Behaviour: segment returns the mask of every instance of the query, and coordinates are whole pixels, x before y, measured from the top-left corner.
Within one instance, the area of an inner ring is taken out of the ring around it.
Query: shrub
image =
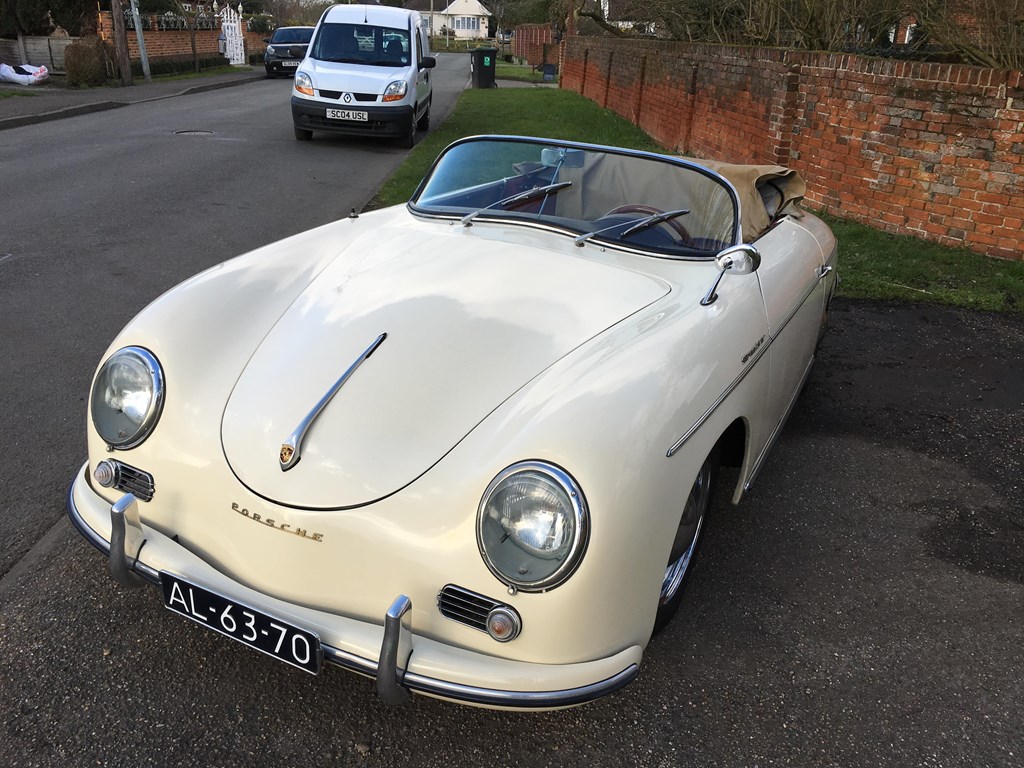
[[[264,16],[261,15],[257,16],[252,16],[247,19],[248,31],[255,33],[268,33],[272,31],[274,26],[271,20]]]
[[[191,73],[195,70],[192,55],[179,56],[153,58],[149,60],[151,75],[156,76],[187,73]],[[199,66],[201,70],[229,65],[229,61],[222,54],[206,54],[199,57]],[[142,76],[141,61],[133,60],[132,65],[133,75]]]
[[[104,85],[106,80],[108,53],[106,45],[99,37],[92,36],[83,38],[68,46],[65,51],[65,68],[67,76],[67,84],[71,87],[91,87]]]

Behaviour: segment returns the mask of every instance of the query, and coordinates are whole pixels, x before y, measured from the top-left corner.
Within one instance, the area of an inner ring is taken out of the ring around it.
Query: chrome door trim
[[[671,458],[699,429],[711,416],[725,400],[739,385],[772,344],[782,333],[791,321],[818,287],[822,276],[820,274],[817,279],[810,287],[775,333],[769,335],[764,343],[749,363],[715,401],[682,436],[667,450],[666,457]],[[798,394],[803,384],[803,378],[800,387],[796,388]],[[810,359],[813,364],[814,357]]]

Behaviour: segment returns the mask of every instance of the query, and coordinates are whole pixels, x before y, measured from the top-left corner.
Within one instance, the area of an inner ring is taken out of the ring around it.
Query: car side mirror
[[[435,57],[431,56],[424,56],[421,60],[419,64],[419,69],[430,69],[436,67],[436,61]]]
[[[263,38],[263,42],[269,44],[270,40],[269,38]]]
[[[727,271],[739,275],[750,274],[757,271],[761,262],[760,252],[752,244],[743,244],[731,246],[718,253],[715,259],[716,266],[719,270],[719,274],[711,288],[699,304],[703,306],[708,306],[716,301],[718,297],[716,290]]]

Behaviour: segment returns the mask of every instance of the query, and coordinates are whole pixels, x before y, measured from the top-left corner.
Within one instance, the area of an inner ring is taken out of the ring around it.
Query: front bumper
[[[363,136],[401,137],[410,134],[415,111],[411,105],[381,106],[357,102],[350,104],[345,104],[339,101],[325,102],[302,98],[292,95],[291,104],[294,126],[300,129]],[[327,109],[349,109],[367,113],[367,121],[334,120],[326,117]]]
[[[264,64],[267,74],[288,75],[293,76],[296,72],[301,61],[300,59],[287,59],[272,58],[264,60]]]
[[[399,595],[391,606],[382,606],[381,624],[373,624],[277,600],[227,577],[167,535],[147,525],[129,499],[120,499],[112,506],[90,488],[86,465],[77,475],[68,492],[67,513],[78,531],[110,560],[112,575],[123,584],[147,583],[160,586],[160,570],[171,572],[205,585],[223,595],[285,619],[320,635],[325,662],[376,679],[383,700],[394,704],[410,692],[471,705],[512,710],[540,710],[562,708],[586,703],[622,688],[637,676],[642,650],[636,645],[602,659],[572,664],[543,664],[513,661],[455,647],[420,636],[408,625],[408,611]]]

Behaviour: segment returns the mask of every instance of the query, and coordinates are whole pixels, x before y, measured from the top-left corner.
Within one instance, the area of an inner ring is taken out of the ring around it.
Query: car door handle
[[[816,272],[818,281],[819,281],[825,277],[834,270],[831,265],[824,265],[817,268]]]

